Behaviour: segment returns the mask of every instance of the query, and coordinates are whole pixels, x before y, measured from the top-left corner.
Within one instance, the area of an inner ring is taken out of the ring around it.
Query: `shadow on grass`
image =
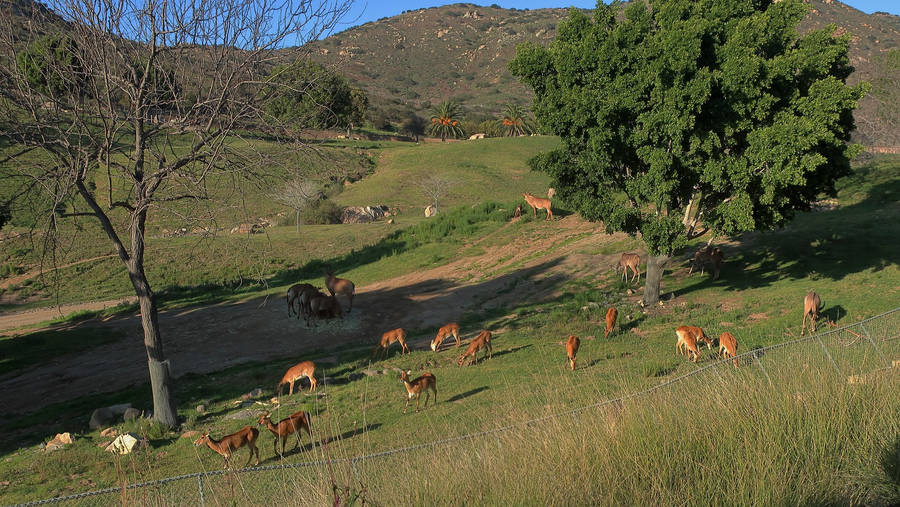
[[[121,331],[107,328],[93,327],[78,327],[73,325],[60,328],[44,330],[8,338],[0,338],[0,377],[35,364],[41,364],[60,356],[87,351],[122,339],[124,335]]]
[[[482,386],[456,395],[444,401],[448,402],[453,402],[461,400],[469,397],[489,389],[489,386]]]

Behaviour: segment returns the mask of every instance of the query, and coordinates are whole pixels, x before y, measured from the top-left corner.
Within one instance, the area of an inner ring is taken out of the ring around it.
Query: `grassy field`
[[[329,457],[342,458],[497,428],[650,388],[714,363],[705,349],[699,366],[673,354],[674,328],[685,323],[703,326],[711,338],[728,329],[738,338],[740,353],[798,338],[802,295],[814,288],[826,303],[820,326],[830,319],[843,326],[897,307],[900,279],[895,238],[900,237],[900,158],[884,157],[857,164],[855,175],[841,181],[835,209],[802,214],[784,230],[750,234],[724,244],[726,260],[720,279],[687,274],[687,254],[670,262],[664,281],[664,305],[642,310],[622,282],[603,265],[580,277],[546,279],[560,296],[544,303],[527,302],[460,315],[466,339],[483,327],[495,331],[493,358],[465,368],[456,367],[457,348],[436,353],[421,349],[368,364],[369,347],[346,347],[317,356],[331,382],[314,395],[298,394],[271,405],[271,386],[292,360],[236,366],[213,375],[181,377],[176,394],[184,431],[211,429],[213,436],[236,431],[266,406],[280,417],[301,408],[313,412],[316,448],[284,457],[286,463]],[[897,316],[862,327],[878,345],[877,353],[857,326],[858,338],[846,332],[823,338],[830,360],[817,341],[769,351],[735,369],[726,363],[648,396],[447,447],[430,448],[359,464],[359,478],[345,466],[336,467],[336,482],[377,503],[591,503],[603,498],[604,503],[889,504],[900,501],[897,368],[866,377],[866,384],[848,384],[848,376],[865,374],[900,359]],[[221,457],[175,434],[141,423],[123,423],[118,429],[147,435],[151,448],[117,460],[96,445],[110,439],[86,429],[86,415],[97,406],[126,401],[148,407],[150,392],[145,384],[114,394],[82,398],[0,423],[0,483],[0,497],[7,503],[221,467]],[[355,277],[369,281],[417,269],[462,252],[540,234],[553,234],[554,223],[528,220],[500,229],[507,212],[485,207],[418,225],[373,242],[371,247],[332,260]],[[290,474],[243,475],[236,493],[222,493],[221,501],[244,503],[294,495],[314,503],[328,502],[332,481],[327,467]],[[440,402],[419,413],[401,414],[406,395],[394,368],[435,373]],[[39,450],[40,439],[60,430],[77,432],[75,445],[48,454]],[[583,338],[577,371],[566,370],[563,340],[571,333]],[[608,256],[638,246],[633,240],[609,241],[580,253]],[[620,309],[620,328],[606,341],[599,322],[610,304]],[[259,448],[265,464],[281,462],[272,452],[271,436],[262,429]],[[257,404],[244,408],[233,402],[258,385],[265,389]],[[375,180],[375,190],[355,182],[343,195],[377,195],[386,185]],[[483,277],[505,276],[522,268],[499,263]],[[182,491],[171,490],[184,503],[197,493],[193,483]],[[414,339],[431,338],[435,329],[410,330]],[[290,275],[300,277],[317,265],[308,264]],[[364,368],[388,373],[356,377]],[[489,237],[477,247],[468,246],[473,238]],[[203,414],[193,408],[202,402],[208,406]]]

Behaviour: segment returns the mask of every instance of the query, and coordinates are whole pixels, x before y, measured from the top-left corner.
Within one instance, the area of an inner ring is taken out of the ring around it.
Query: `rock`
[[[627,295],[633,295],[634,293],[635,292],[631,289],[627,289],[626,292]]]
[[[227,420],[233,420],[252,419],[254,415],[252,410],[248,408],[235,412],[234,412],[223,417]]]
[[[204,413],[207,411],[207,405],[202,403],[200,404],[198,404],[195,408],[196,412],[203,414]]]
[[[127,409],[131,407],[131,403],[110,406],[97,409],[93,412],[90,419],[89,426],[91,429],[96,430],[108,426],[119,417],[123,415]]]
[[[472,134],[469,138],[469,140],[483,139],[487,136],[486,135],[485,133],[475,133],[477,134]]]
[[[385,216],[389,211],[389,207],[382,205],[374,206],[350,207],[344,208],[341,213],[341,223],[347,224],[354,223],[369,223]]]
[[[48,442],[44,448],[45,451],[48,452],[54,451],[62,448],[67,445],[71,445],[73,442],[70,432],[68,432],[58,434],[49,442]]]
[[[263,395],[263,389],[258,387],[253,390],[240,396],[242,401],[247,401],[252,399]]]
[[[148,446],[149,442],[132,433],[127,433],[118,437],[110,444],[105,449],[106,451],[122,455],[131,453],[137,448],[142,448]]]
[[[435,215],[437,212],[436,208],[430,205],[425,208],[424,212],[425,218],[429,218]]]
[[[392,218],[387,221],[388,224],[394,224],[395,222],[393,218]]]
[[[349,380],[351,381],[355,381],[365,377],[367,375],[365,375],[361,373],[352,373],[348,375]]]
[[[599,309],[599,304],[595,302],[588,302],[587,306],[593,309]]]
[[[366,376],[375,376],[383,374],[379,370],[366,369],[362,371],[362,374]]]
[[[190,430],[185,432],[181,434],[180,438],[190,438],[197,437],[202,434],[198,431],[194,430]]]
[[[255,223],[253,224],[243,223],[231,229],[231,234],[257,234],[262,232],[264,227],[263,225]]]
[[[127,408],[123,414],[123,421],[129,421],[137,419],[141,417],[142,413],[141,411],[135,408]]]
[[[104,449],[114,442],[111,440],[107,440],[96,445],[98,446],[99,448]]]
[[[111,427],[101,431],[100,435],[106,437],[113,437],[117,435],[117,431],[116,428]]]

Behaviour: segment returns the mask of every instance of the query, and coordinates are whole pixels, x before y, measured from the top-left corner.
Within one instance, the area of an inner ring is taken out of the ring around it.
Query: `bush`
[[[341,215],[343,208],[332,201],[328,199],[323,199],[309,206],[301,212],[301,218],[302,224],[315,224],[320,225],[341,223]]]

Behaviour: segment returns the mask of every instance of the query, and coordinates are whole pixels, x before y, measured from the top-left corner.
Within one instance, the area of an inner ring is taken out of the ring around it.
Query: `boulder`
[[[124,411],[123,416],[123,421],[131,421],[140,418],[143,412],[137,409],[129,407]]]
[[[262,388],[257,387],[253,390],[249,392],[242,395],[240,400],[246,401],[262,396],[263,392]]]
[[[113,437],[117,435],[117,431],[116,428],[111,427],[105,429],[101,431],[100,435],[106,437]]]
[[[146,439],[142,439],[137,435],[130,433],[126,433],[118,437],[110,444],[105,449],[106,451],[122,455],[131,453],[137,448],[147,447],[149,443]]]
[[[347,224],[356,223],[369,223],[385,216],[389,213],[389,207],[382,205],[374,206],[363,206],[347,207],[342,210],[341,215],[341,223]]]
[[[433,216],[437,213],[437,209],[433,206],[430,205],[425,208],[424,212],[425,218],[429,218]]]
[[[207,405],[203,403],[199,403],[195,408],[196,411],[201,414],[206,412],[207,410]]]
[[[469,140],[483,139],[487,136],[486,135],[485,133],[474,133],[476,134],[472,134],[469,138]]]
[[[227,420],[239,420],[254,419],[254,410],[250,409],[251,408],[247,408],[236,412],[234,412],[223,417]]]
[[[381,375],[381,372],[377,370],[367,369],[366,369],[361,372],[366,376],[374,376]]]
[[[93,430],[97,430],[108,426],[122,416],[128,408],[131,408],[131,403],[110,406],[97,409],[92,413],[89,423],[89,427]]]
[[[47,452],[55,451],[73,443],[73,440],[69,432],[65,432],[56,435],[51,441],[47,443],[44,449]]]

